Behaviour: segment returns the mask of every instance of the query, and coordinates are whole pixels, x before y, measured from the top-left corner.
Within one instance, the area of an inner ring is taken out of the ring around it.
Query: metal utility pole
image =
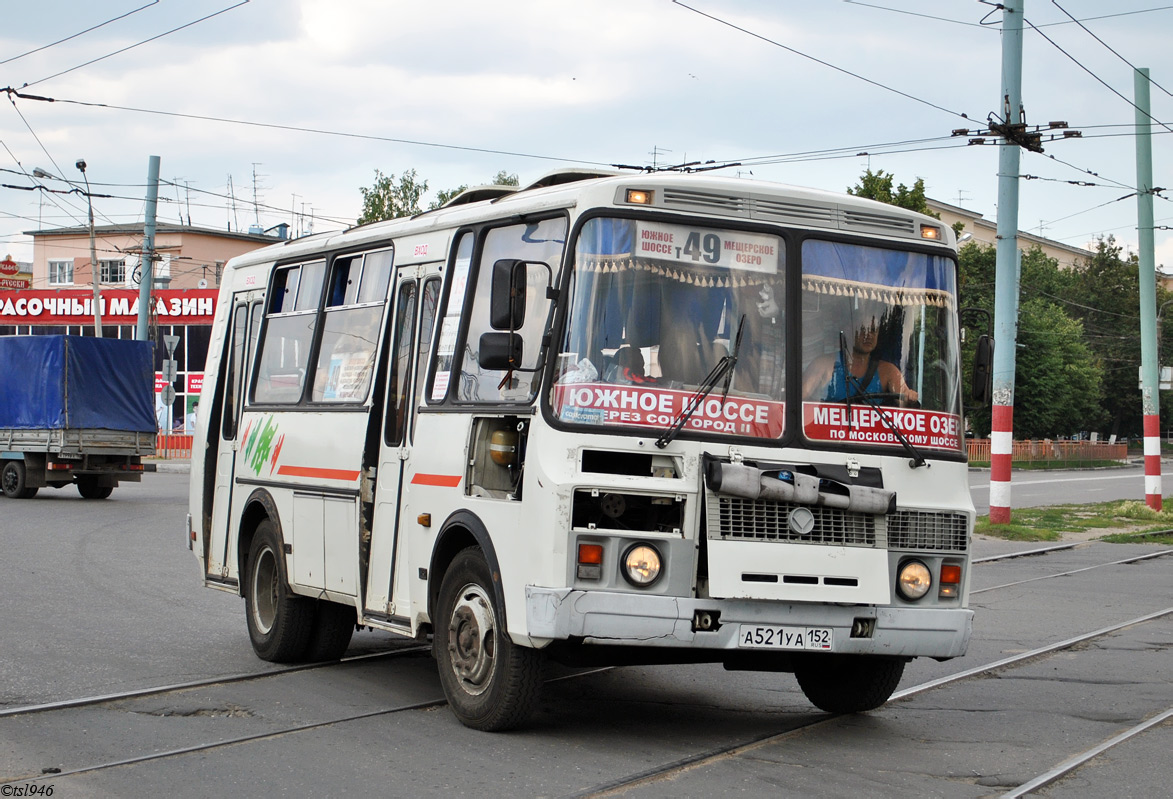
[[[1140,330],[1141,340],[1141,379],[1145,467],[1145,500],[1148,507],[1159,511],[1162,507],[1158,374],[1154,224],[1153,194],[1158,190],[1153,187],[1149,70],[1139,67],[1134,74],[1137,182],[1138,212]]]
[[[1010,523],[1011,474],[1018,293],[1017,272],[1020,144],[1007,136],[1004,130],[999,159],[995,293],[995,349],[993,368],[990,505],[990,522],[997,524]],[[1022,71],[1023,11],[1025,0],[1008,0],[1003,6],[1002,43],[1002,129],[1024,122],[1021,94]]]
[[[154,280],[154,257],[160,157],[151,155],[149,160],[143,243],[141,255],[139,297],[136,337],[139,341],[149,341],[149,322],[151,306],[151,296]]]
[[[95,337],[103,338],[103,331],[101,316],[100,269],[96,256],[96,241],[95,228],[92,204],[92,197],[86,173],[86,163],[84,159],[79,159],[74,166],[82,173],[86,186],[86,193],[88,208],[89,238],[93,284],[93,307],[95,330]]]

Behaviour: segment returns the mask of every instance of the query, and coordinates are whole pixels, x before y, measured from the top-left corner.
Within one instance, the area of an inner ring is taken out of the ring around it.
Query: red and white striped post
[[[1145,413],[1143,418],[1145,481],[1145,501],[1147,506],[1159,512],[1162,508],[1161,452],[1160,447],[1160,430],[1159,415]]]
[[[994,404],[991,409],[992,413],[991,436],[991,469],[989,503],[989,522],[996,524],[1008,524],[1011,520],[1011,471],[1013,440],[1013,405]]]

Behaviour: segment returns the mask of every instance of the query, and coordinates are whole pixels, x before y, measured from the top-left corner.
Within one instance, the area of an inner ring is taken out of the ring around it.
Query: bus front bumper
[[[716,600],[526,586],[527,634],[536,641],[577,639],[587,644],[743,651],[754,642],[745,638],[759,630],[831,630],[830,645],[825,651],[850,654],[945,658],[964,656],[972,630],[973,611],[967,609],[854,606],[750,600]],[[697,612],[707,612],[718,621],[715,629],[703,631],[693,629]]]

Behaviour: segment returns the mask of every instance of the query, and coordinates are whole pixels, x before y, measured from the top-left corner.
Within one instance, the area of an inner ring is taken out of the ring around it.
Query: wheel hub
[[[462,589],[452,612],[448,628],[448,646],[453,672],[466,692],[475,695],[484,691],[487,687],[494,668],[495,644],[495,618],[490,600],[479,585],[470,585]]]
[[[274,554],[268,548],[259,553],[253,577],[253,618],[258,629],[263,635],[268,634],[274,623],[278,598],[278,572]]]

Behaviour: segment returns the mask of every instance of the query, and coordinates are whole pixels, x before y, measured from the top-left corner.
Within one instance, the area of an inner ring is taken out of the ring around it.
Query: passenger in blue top
[[[875,351],[878,343],[879,320],[876,315],[868,315],[855,333],[850,351],[824,355],[814,360],[804,373],[803,396],[806,401],[843,402],[848,399],[865,398],[907,406],[917,403],[919,399],[917,392],[908,386],[899,368],[889,361],[881,360]],[[847,372],[852,376],[851,380],[846,379]]]

